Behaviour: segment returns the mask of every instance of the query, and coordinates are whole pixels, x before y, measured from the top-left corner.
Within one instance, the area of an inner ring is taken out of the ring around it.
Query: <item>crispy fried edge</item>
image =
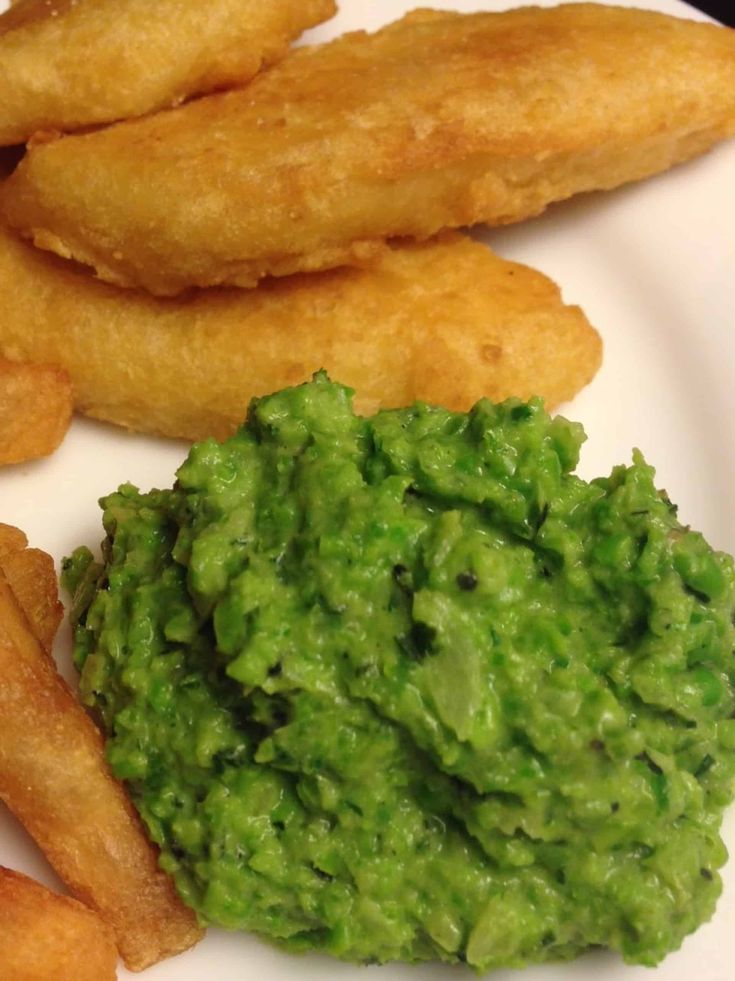
[[[61,443],[70,425],[73,409],[73,389],[68,373],[58,366],[16,362],[0,358],[0,456],[0,464],[14,464],[50,455]]]
[[[113,930],[122,957],[129,968],[138,970],[191,946],[202,936],[192,912],[177,897],[171,880],[157,867],[155,851],[147,841],[139,821],[121,786],[113,779],[105,763],[102,738],[41,647],[13,593],[4,572],[0,569],[0,734],[0,796],[36,840],[58,873],[78,898],[100,913]]]
[[[115,981],[118,955],[110,930],[97,914],[72,898],[56,894],[25,875],[0,866],[0,946],[4,978],[26,981],[49,981],[53,979],[72,979],[76,981]]]
[[[13,550],[5,554],[0,550],[0,567],[5,575],[19,605],[27,618],[35,635],[47,653],[51,653],[55,636],[63,618],[63,606],[59,599],[58,585],[53,561],[48,554],[38,549],[28,547]]]

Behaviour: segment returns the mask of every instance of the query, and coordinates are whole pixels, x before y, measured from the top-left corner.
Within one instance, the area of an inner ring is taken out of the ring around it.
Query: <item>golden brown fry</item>
[[[110,926],[123,959],[135,971],[190,946],[202,936],[192,912],[180,903],[170,879],[157,867],[155,855],[121,786],[112,778],[105,763],[102,738],[37,641],[0,568],[0,797],[30,832],[76,897],[97,911]]]
[[[250,399],[308,379],[319,367],[357,390],[357,410],[370,413],[381,406],[400,406],[419,399],[465,410],[483,395],[498,400],[510,395],[542,394],[550,406],[570,398],[593,377],[601,358],[601,340],[577,307],[564,306],[557,287],[546,277],[530,268],[502,260],[482,245],[452,232],[436,242],[389,251],[371,271],[349,269],[268,282],[255,290],[213,289],[179,300],[159,300],[97,282],[74,267],[22,243],[0,228],[0,291],[13,287],[14,302],[0,320],[0,353],[32,359],[56,359],[72,376],[79,411],[138,430],[195,439],[211,434],[224,439],[243,419]]]
[[[98,915],[74,899],[56,894],[29,878],[0,866],[0,968],[3,981],[115,981],[118,955],[109,930]]]
[[[0,561],[9,554],[26,548],[28,543],[26,535],[19,529],[7,524],[0,523]]]
[[[4,573],[12,590],[36,637],[47,652],[51,652],[55,636],[63,616],[63,607],[59,600],[57,580],[53,562],[48,554],[38,549],[28,547],[27,537],[21,530],[0,522],[0,568]]]
[[[290,41],[307,28],[334,15],[333,0],[184,0],[38,0],[20,0],[0,18],[0,145],[23,142],[37,130],[72,130],[82,126],[130,117],[181,102],[186,96],[245,83],[264,66],[282,58]]]
[[[64,370],[50,364],[24,364],[0,359],[0,465],[16,463],[49,455],[59,446],[70,424],[73,407],[73,396],[70,379]],[[2,315],[6,315],[7,306]]]
[[[46,552],[33,548],[15,549],[4,555],[0,553],[0,566],[9,584],[35,635],[47,653],[52,651],[54,639],[63,617],[63,607],[59,599],[57,579],[52,558]]]
[[[40,246],[91,265],[102,279],[168,296],[187,287],[231,283],[250,287],[266,274],[282,275],[368,261],[392,235],[425,238],[445,226],[518,221],[541,212],[549,203],[582,191],[608,188],[652,174],[699,153],[735,130],[735,31],[651,12],[590,4],[573,4],[547,9],[528,7],[502,13],[459,14],[420,10],[373,35],[353,33],[322,47],[297,50],[242,90],[211,96],[166,113],[34,147],[8,181],[1,199],[7,220]]]

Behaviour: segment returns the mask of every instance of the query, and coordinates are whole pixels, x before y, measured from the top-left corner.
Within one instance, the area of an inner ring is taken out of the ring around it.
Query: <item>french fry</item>
[[[59,600],[57,579],[52,558],[39,549],[29,549],[27,539],[22,530],[0,522],[0,568],[4,572],[9,584],[35,635],[47,652],[51,652],[55,636],[63,616],[63,606]]]
[[[72,898],[57,895],[26,876],[0,866],[0,965],[3,981],[49,981],[53,979],[73,979],[77,981],[112,981],[116,976],[117,951],[110,931],[98,915]]]
[[[69,377],[63,369],[50,365],[27,364],[0,359],[0,464],[12,464],[49,455],[58,447],[69,426],[73,408],[73,393]]]
[[[28,543],[26,535],[19,529],[11,525],[0,523],[0,561],[9,553],[24,549]]]
[[[0,568],[0,796],[38,843],[55,869],[76,897],[99,913],[111,928],[126,966],[136,971],[193,945],[202,935],[192,911],[182,905],[170,880],[157,866],[155,851],[145,837],[139,821],[121,786],[114,780],[106,766],[101,735],[75,699],[31,629],[4,572]]]
[[[19,605],[27,618],[34,634],[47,653],[51,653],[55,636],[63,616],[63,607],[59,599],[57,580],[53,561],[47,553],[35,548],[21,548],[2,555],[0,534],[0,567],[4,573]]]

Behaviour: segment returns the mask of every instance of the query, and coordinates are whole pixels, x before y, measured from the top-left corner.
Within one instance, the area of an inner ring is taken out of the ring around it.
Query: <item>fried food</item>
[[[31,879],[16,872],[0,867],[0,954],[3,981],[49,981],[53,979],[72,979],[76,981],[115,981],[118,954],[109,931],[98,915],[72,898],[55,894]]]
[[[334,15],[334,0],[209,0],[205,3],[192,0],[20,0],[0,18],[0,145],[23,142],[39,130],[67,130],[129,117],[178,104],[186,97],[248,82],[263,66],[281,59],[290,41],[307,28]]]
[[[53,562],[48,554],[38,549],[28,547],[27,538],[21,530],[10,525],[0,523],[0,568],[4,573],[12,590],[36,637],[47,652],[51,652],[55,636],[63,617],[63,607],[59,599],[57,580]]]
[[[0,561],[10,554],[17,551],[25,549],[28,545],[28,541],[24,532],[13,526],[0,522]]]
[[[514,222],[540,213],[549,203],[583,191],[608,188],[653,174],[703,151],[735,130],[735,31],[649,12],[590,4],[573,4],[547,9],[528,7],[502,13],[462,14],[420,10],[374,34],[352,33],[324,46],[297,50],[242,90],[215,95],[148,118],[35,146],[7,183],[1,201],[8,221],[41,247],[93,266],[101,279],[170,296],[192,285],[236,284],[251,287],[262,277],[370,261],[393,235],[423,239],[445,226]]]
[[[578,307],[564,305],[556,284],[537,271],[499,258],[483,245],[452,232],[434,242],[387,251],[375,269],[348,269],[271,281],[254,290],[206,290],[178,300],[162,300],[99,283],[76,267],[34,249],[0,228],[0,291],[12,285],[14,301],[0,320],[0,353],[20,358],[58,360],[72,375],[78,411],[140,431],[197,439],[212,435],[223,439],[243,421],[250,398],[305,380],[321,367],[357,390],[356,407],[365,413],[419,399],[463,410],[485,395],[494,399],[541,394],[551,406],[570,398],[593,377],[601,361],[601,340]]]
[[[157,866],[156,853],[146,839],[138,819],[121,786],[111,777],[105,761],[102,738],[55,668],[36,637],[11,588],[4,571],[0,570],[0,797],[23,824],[76,897],[101,915],[111,929],[127,967],[137,970],[189,947],[202,936],[192,912],[181,904],[168,877]]]
[[[63,617],[63,607],[59,599],[57,579],[52,558],[40,549],[22,547],[8,550],[4,554],[0,551],[0,566],[17,601],[37,638],[46,652],[51,653],[55,636]],[[3,535],[0,528],[0,549]]]
[[[59,446],[70,424],[73,407],[73,394],[69,377],[63,369],[51,364],[26,364],[0,359],[0,465],[16,463],[49,455]],[[3,312],[3,316],[13,316],[9,311],[12,301]]]

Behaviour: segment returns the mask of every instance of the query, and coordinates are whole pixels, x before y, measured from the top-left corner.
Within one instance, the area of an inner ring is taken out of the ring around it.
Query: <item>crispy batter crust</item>
[[[248,81],[264,66],[281,59],[290,41],[307,28],[334,15],[334,0],[183,0],[20,0],[0,18],[0,145],[23,142],[38,130],[67,130],[134,116],[177,104],[190,95],[228,87]]]
[[[13,526],[0,522],[0,562],[8,556],[16,552],[24,550],[28,546],[28,541],[24,532]]]
[[[25,547],[4,549],[4,531],[11,526],[0,525],[0,568],[35,635],[46,652],[51,653],[55,637],[63,617],[63,607],[59,599],[57,580],[53,561],[51,556],[39,549]]]
[[[25,876],[0,866],[0,946],[3,977],[9,981],[49,981],[53,979],[72,979],[76,981],[115,981],[118,954],[110,932],[98,915],[74,899],[56,894]]]
[[[12,286],[14,300],[0,320],[0,352],[16,357],[58,360],[71,373],[79,411],[135,429],[191,439],[229,435],[243,419],[250,399],[308,379],[314,371],[324,366],[334,378],[355,388],[357,410],[371,412],[381,406],[400,406],[419,399],[465,410],[481,397],[543,395],[550,407],[570,398],[593,377],[601,361],[601,340],[578,307],[564,305],[557,286],[540,272],[499,258],[483,245],[451,232],[437,242],[386,251],[380,263],[371,270],[347,269],[270,281],[253,290],[212,289],[177,300],[162,300],[96,282],[83,271],[31,247],[0,228],[0,292]]]
[[[67,431],[71,420],[73,401],[70,379],[64,370],[55,365],[18,363],[0,358],[0,465],[13,464],[49,455],[59,446]]]
[[[135,971],[190,946],[201,937],[194,915],[177,897],[171,880],[158,868],[155,852],[143,833],[139,820],[119,783],[111,776],[105,761],[102,737],[56,670],[55,664],[43,648],[0,566],[0,793],[0,797],[35,839],[57,872],[79,899],[99,913],[111,929],[125,963]]]
[[[735,130],[735,31],[649,12],[587,4],[470,15],[420,10],[372,35],[356,32],[321,47],[299,49],[243,89],[198,100],[171,112],[34,147],[7,184],[1,202],[8,220],[42,247],[94,266],[101,278],[126,286],[141,285],[156,294],[174,294],[191,285],[235,284],[252,287],[261,277],[371,261],[391,235],[425,238],[444,226],[518,221],[580,191],[608,188],[652,174],[701,152]]]

